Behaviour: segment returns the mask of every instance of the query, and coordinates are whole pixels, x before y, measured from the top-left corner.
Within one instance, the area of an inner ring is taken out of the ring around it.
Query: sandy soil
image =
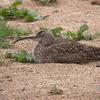
[[[100,100],[100,70],[99,66],[98,69],[95,65],[100,64],[99,60],[98,62],[92,62],[88,64],[81,65],[73,64],[23,64],[12,61],[8,61],[7,65],[3,66],[0,66],[0,100]],[[96,32],[100,31],[100,6],[94,6],[90,4],[90,0],[59,0],[58,5],[50,6],[46,6],[38,5],[34,2],[30,2],[29,0],[24,0],[24,2],[23,7],[27,7],[30,9],[34,8],[39,10],[40,15],[46,15],[50,14],[50,17],[44,20],[38,21],[36,22],[26,23],[22,21],[10,21],[9,24],[16,27],[23,27],[27,28],[33,32],[41,27],[52,27],[59,26],[63,27],[66,31],[71,30],[78,30],[79,26],[84,23],[86,23],[90,26],[89,32],[95,33]],[[19,42],[16,44],[11,48],[17,50],[24,49],[28,51],[31,52],[36,45],[37,43],[34,41],[30,41],[27,40]],[[51,95],[47,93],[51,90],[51,86],[55,84],[61,89],[65,92],[64,93],[63,95]],[[100,38],[99,38],[92,41],[80,41],[83,43],[87,45],[92,45],[100,47]],[[0,2],[0,5],[5,6],[10,4],[12,0],[2,0],[2,2]],[[1,53],[7,50],[0,49],[0,53],[3,54]],[[57,10],[59,12],[51,13]]]

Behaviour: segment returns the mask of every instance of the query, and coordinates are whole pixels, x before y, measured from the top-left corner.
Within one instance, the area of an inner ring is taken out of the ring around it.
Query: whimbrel
[[[39,31],[41,32],[38,32],[36,36],[32,37],[28,37],[22,38],[16,41],[15,42],[25,39],[36,39],[36,38],[38,39],[38,43],[34,50],[34,51],[33,55],[36,62],[41,63],[73,63],[82,64],[90,62],[96,60],[100,60],[100,48],[98,47],[89,46],[85,45],[73,40],[65,39],[60,37],[56,38],[51,34],[49,32],[43,31]]]

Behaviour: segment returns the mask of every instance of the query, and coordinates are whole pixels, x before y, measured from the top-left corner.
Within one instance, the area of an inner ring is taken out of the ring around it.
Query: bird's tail
[[[89,47],[88,52],[88,56],[89,60],[100,60],[100,48],[96,47]]]

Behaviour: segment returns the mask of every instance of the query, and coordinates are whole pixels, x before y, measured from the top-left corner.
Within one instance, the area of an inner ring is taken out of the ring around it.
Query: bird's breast
[[[39,63],[43,62],[44,58],[46,55],[46,51],[44,47],[45,46],[39,45],[35,47],[37,48],[34,49],[34,53],[33,53],[35,61]]]

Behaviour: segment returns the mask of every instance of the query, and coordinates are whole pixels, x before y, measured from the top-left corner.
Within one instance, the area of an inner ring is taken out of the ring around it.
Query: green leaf
[[[0,65],[4,65],[5,63],[5,61],[1,60],[0,61]]]
[[[34,17],[31,15],[26,15],[28,16],[24,16],[26,17],[24,18],[26,22],[29,22],[36,21],[35,17]]]
[[[33,55],[31,55],[24,50],[21,50],[18,54],[17,52],[16,58],[15,56],[16,61],[24,63],[30,62],[30,63],[34,62],[34,60],[32,56]]]
[[[7,17],[11,18],[15,18],[13,17],[17,18],[16,15],[16,13],[18,9],[15,7],[9,7],[8,12],[9,10],[9,16]]]
[[[4,19],[4,17],[2,16],[0,16],[0,20],[3,21]]]
[[[34,62],[34,60],[32,56],[33,55],[27,54],[26,56],[26,60],[29,62]]]
[[[27,30],[23,28],[15,28],[11,27],[8,25],[5,24],[8,22],[1,20],[0,21],[0,47],[5,48],[7,48],[11,46],[11,45],[10,37],[13,37],[25,35],[29,33],[28,30]],[[8,39],[8,37],[9,37],[9,38]]]
[[[5,53],[5,57],[11,59],[16,57],[17,53],[13,51],[8,51]]]
[[[5,57],[11,59],[12,59],[12,58],[19,62],[25,63],[29,62],[31,62],[29,63],[34,62],[34,60],[31,54],[28,53],[24,50],[22,50],[18,52],[12,51],[8,51],[5,53]]]
[[[14,34],[17,36],[21,36],[29,34],[28,30],[27,30],[24,28],[15,28]]]
[[[10,15],[9,8],[0,8],[0,16],[1,16],[5,17]]]
[[[88,34],[84,34],[84,39],[87,40],[91,40],[96,38],[95,35],[94,33],[94,35],[87,33]]]
[[[14,30],[10,27],[6,25],[6,21],[0,21],[0,38],[3,38],[9,35],[12,35],[13,31]]]
[[[51,31],[55,37],[59,36],[60,34],[63,30],[63,28],[61,27],[57,27],[52,29],[51,30]]]
[[[2,20],[2,18],[7,19],[14,19],[23,18],[28,22],[30,22],[43,19],[46,17],[38,16],[38,14],[36,10],[19,9],[18,10],[17,6],[22,3],[22,0],[16,0],[12,5],[6,8],[0,8],[0,15]]]
[[[74,39],[77,38],[77,32],[73,32],[69,31],[64,33],[65,37],[66,38],[70,39]]]
[[[16,15],[17,8],[15,7],[10,7],[8,8],[1,8],[0,11],[0,16],[2,16],[6,19],[10,18],[14,18]]]
[[[28,13],[28,15],[30,15],[34,17],[37,17],[38,15],[36,10],[29,10]]]
[[[10,6],[16,7],[21,4],[22,4],[22,0],[17,0]]]
[[[49,0],[38,0],[43,3],[48,3]]]
[[[0,47],[3,47],[1,48],[6,49],[10,47],[11,46],[10,41],[6,40],[1,40],[0,38]]]
[[[27,15],[28,11],[27,9],[21,9],[16,11],[16,16],[23,18],[24,17]]]
[[[25,15],[25,20],[28,22],[30,22],[43,19],[43,17],[39,16],[38,15],[36,10],[32,10],[28,11],[28,12],[26,16]]]
[[[89,25],[85,24],[81,26],[78,32],[79,36],[81,33],[82,35],[84,31],[85,32],[87,29],[88,31],[88,26]]]
[[[26,56],[26,51],[22,50],[21,52],[17,54],[15,58],[16,58],[16,61],[23,62],[23,63],[26,62],[26,58],[25,60]]]

